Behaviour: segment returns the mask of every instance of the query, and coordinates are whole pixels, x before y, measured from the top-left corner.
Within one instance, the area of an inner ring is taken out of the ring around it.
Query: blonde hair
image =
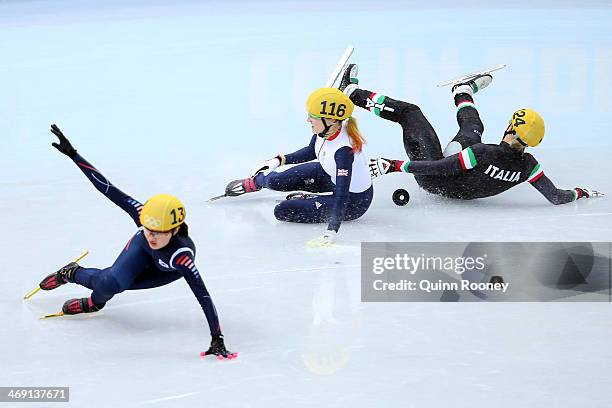
[[[357,121],[353,116],[349,117],[346,129],[349,136],[351,140],[351,144],[354,152],[358,153],[362,151],[363,145],[365,144],[365,140],[358,127]]]
[[[517,151],[521,153],[524,153],[525,150],[525,146],[521,144],[518,140],[514,139],[508,143],[510,147]]]

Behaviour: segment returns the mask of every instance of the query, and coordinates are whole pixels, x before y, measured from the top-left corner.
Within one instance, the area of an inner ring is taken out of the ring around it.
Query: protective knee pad
[[[448,157],[456,154],[463,150],[461,143],[458,143],[460,142],[452,140],[446,147],[443,152],[443,157]]]

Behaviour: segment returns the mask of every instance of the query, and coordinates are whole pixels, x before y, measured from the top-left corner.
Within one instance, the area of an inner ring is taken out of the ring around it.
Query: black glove
[[[51,124],[51,132],[57,136],[59,140],[59,144],[54,142],[52,144],[53,148],[54,147],[62,153],[66,155],[71,158],[75,156],[77,152],[73,147],[69,141],[64,135],[60,129],[55,124]]]
[[[213,355],[217,355],[219,359],[227,358],[230,359],[238,357],[238,353],[233,353],[227,350],[224,343],[223,335],[217,335],[212,337],[211,343],[209,348],[206,352],[202,352],[201,356]]]

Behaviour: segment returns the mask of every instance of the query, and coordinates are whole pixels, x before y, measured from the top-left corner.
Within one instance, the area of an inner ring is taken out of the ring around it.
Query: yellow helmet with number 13
[[[157,194],[149,199],[144,205],[140,213],[140,222],[142,226],[151,231],[158,232],[168,232],[184,223],[186,217],[186,213],[184,205],[177,197],[167,194]]]

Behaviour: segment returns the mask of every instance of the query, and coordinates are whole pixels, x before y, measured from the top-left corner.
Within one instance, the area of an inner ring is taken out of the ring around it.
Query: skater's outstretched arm
[[[465,169],[456,155],[442,159],[433,161],[408,161],[404,162],[402,171],[403,171],[418,175],[438,175],[442,176],[449,175],[456,175],[472,168],[473,166]]]
[[[474,167],[475,165],[468,164],[467,167],[460,160],[459,156],[455,155],[443,159],[431,161],[404,161],[394,160],[393,164],[396,168],[390,170],[393,171],[398,171],[420,175],[432,175],[447,176],[459,174]]]
[[[570,190],[558,189],[554,184],[544,173],[537,161],[527,181],[532,185],[551,203],[555,205],[565,204],[582,198],[586,198],[603,196],[604,194],[599,191],[576,187],[575,189]]]
[[[139,202],[123,192],[110,183],[98,170],[80,155],[77,152],[59,128],[55,124],[51,126],[51,132],[55,134],[59,139],[59,143],[52,143],[52,145],[62,153],[70,157],[77,166],[81,170],[94,186],[94,187],[127,213],[133,219],[137,226],[140,226],[139,215],[141,209],[143,205]]]
[[[549,202],[555,205],[565,204],[574,201],[579,198],[577,192],[574,190],[568,190],[558,189],[551,180],[542,173],[542,176],[535,181],[530,182]]]
[[[175,269],[181,273],[189,285],[193,293],[199,302],[208,322],[210,332],[213,337],[221,335],[220,325],[216,309],[213,303],[209,293],[201,277],[195,264],[193,251],[189,248],[185,247],[176,251],[171,258],[170,263],[171,267]]]
[[[474,168],[478,162],[472,147],[468,147],[457,154],[443,159],[430,161],[426,160],[409,161],[395,160],[382,158],[376,159],[371,159],[369,164],[371,176],[375,177],[392,172],[404,172],[419,175],[428,175],[447,176],[456,175]]]
[[[354,159],[354,152],[350,147],[346,146],[337,150],[334,157],[336,164],[336,184],[334,190],[334,202],[331,214],[331,218],[328,226],[328,230],[338,232],[342,221],[343,221],[346,208],[348,202],[350,185],[352,176],[352,167]]]
[[[254,178],[258,173],[263,172],[266,176],[278,167],[288,164],[295,164],[307,162],[316,159],[315,149],[316,135],[313,136],[309,145],[295,152],[286,155],[280,154],[257,165],[250,174]]]

